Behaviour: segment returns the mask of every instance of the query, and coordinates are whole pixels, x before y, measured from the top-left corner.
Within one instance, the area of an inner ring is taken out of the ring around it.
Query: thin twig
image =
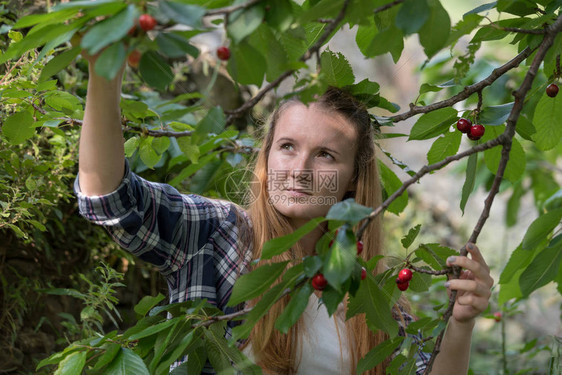
[[[438,276],[443,275],[445,275],[451,272],[452,268],[451,267],[447,267],[444,269],[439,271],[422,268],[417,267],[410,264],[407,267],[414,271],[420,273],[429,274]]]
[[[554,24],[546,29],[546,34],[538,48],[532,63],[519,89],[514,93],[515,101],[507,121],[506,129],[502,135],[505,139],[503,145],[501,159],[490,191],[485,201],[485,206],[475,227],[468,241],[469,242],[475,243],[488,217],[494,199],[499,190],[500,185],[509,159],[509,153],[511,148],[512,140],[515,134],[515,127],[523,106],[525,97],[532,86],[532,83],[547,52],[553,43],[556,34],[562,30],[562,17],[559,17]],[[444,336],[445,331],[442,331],[437,338],[435,344],[431,357],[424,372],[425,375],[430,373],[434,362],[440,351],[440,347]],[[453,290],[450,295],[448,308],[443,315],[443,319],[446,325],[451,316],[455,304],[457,292]],[[460,274],[460,267],[453,267],[454,271],[452,278],[458,278]],[[461,256],[467,256],[466,244],[460,251]]]
[[[401,187],[386,199],[381,205],[374,209],[368,217],[364,219],[364,221],[357,233],[357,239],[360,240],[364,231],[369,223],[373,219],[382,212],[399,196],[411,185],[421,179],[425,175],[433,171],[441,168],[454,161],[456,161],[475,153],[487,150],[503,143],[504,139],[503,135],[501,135],[496,138],[475,146],[463,152],[448,157],[436,163],[422,167],[417,173],[403,183]]]
[[[527,47],[520,53],[507,63],[493,70],[491,74],[483,80],[469,86],[466,86],[462,91],[448,99],[425,106],[418,106],[414,105],[410,106],[410,110],[404,113],[388,117],[394,122],[399,122],[421,113],[427,113],[439,109],[451,106],[461,101],[466,99],[474,93],[480,91],[491,84],[508,71],[516,67],[531,54],[534,50]]]
[[[249,1],[241,4],[233,5],[226,7],[208,10],[204,15],[205,16],[212,16],[224,14],[224,15],[228,15],[236,11],[241,9],[248,8],[260,2],[262,0],[251,0]]]
[[[379,7],[374,9],[373,13],[378,13],[386,10],[390,8],[403,2],[405,0],[396,0],[392,2]]]

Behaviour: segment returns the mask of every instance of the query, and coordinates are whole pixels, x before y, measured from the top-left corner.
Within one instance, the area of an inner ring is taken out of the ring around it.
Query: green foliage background
[[[95,71],[112,78],[133,48],[143,53],[138,69],[127,70],[122,103],[126,153],[134,171],[149,179],[168,182],[184,191],[243,201],[235,182],[248,165],[252,147],[256,147],[256,118],[269,113],[276,98],[268,96],[251,110],[235,112],[264,81],[273,82],[279,77],[294,77],[292,90],[308,101],[331,85],[345,87],[368,104],[383,138],[408,138],[409,144],[431,140],[426,164],[437,163],[461,150],[461,134],[452,127],[460,115],[477,119],[487,127],[480,144],[502,134],[514,101],[511,91],[519,88],[535,54],[482,90],[482,104],[475,92],[462,102],[462,111],[452,103],[436,111],[425,110],[402,135],[393,129],[392,116],[403,114],[374,79],[358,82],[345,54],[320,48],[343,23],[356,28],[356,46],[366,58],[400,60],[406,41],[416,37],[428,60],[422,68],[423,81],[414,105],[421,107],[447,99],[485,78],[495,68],[507,62],[485,48],[508,48],[512,57],[526,48],[537,49],[544,37],[544,27],[559,21],[561,1],[502,0],[476,7],[455,24],[439,0],[351,1],[333,33],[327,20],[338,19],[346,2],[339,0],[233,2],[244,7],[229,14],[227,23],[215,21],[218,28],[225,28],[232,55],[228,63],[219,63],[212,54],[202,54],[189,39],[208,30],[201,16],[233,4],[228,0],[144,2],[98,1],[47,5],[31,10],[8,1],[0,2],[0,109],[1,113],[0,168],[0,263],[2,291],[0,362],[4,372],[34,373],[39,360],[59,351],[41,364],[59,364],[59,371],[111,371],[124,364],[136,373],[165,373],[175,357],[190,352],[188,367],[195,371],[207,357],[216,368],[230,368],[230,360],[248,372],[259,371],[225,343],[220,333],[224,322],[191,330],[191,325],[219,312],[197,303],[173,307],[173,319],[166,320],[165,310],[153,311],[167,290],[154,271],[116,247],[101,228],[93,227],[77,216],[71,186],[77,171],[77,142],[87,83],[87,64],[79,55],[82,47],[92,53],[103,51]],[[475,373],[509,373],[559,370],[560,338],[540,337],[509,345],[504,323],[515,317],[531,295],[554,281],[562,294],[562,241],[558,230],[562,215],[560,168],[562,124],[562,95],[551,99],[543,93],[547,84],[560,81],[561,34],[559,28],[525,100],[499,195],[507,198],[505,227],[517,226],[520,201],[530,196],[537,212],[520,245],[509,250],[507,263],[495,266],[501,274],[489,314],[498,309],[504,313],[498,346],[481,344],[496,335],[479,334],[472,366]],[[443,243],[436,216],[424,217],[419,212],[424,203],[405,192],[388,206],[388,227],[395,231],[389,240],[391,271],[357,290],[362,299],[392,302],[397,296],[388,282],[409,256],[438,270],[440,256],[468,238],[468,230],[460,240]],[[499,146],[474,155],[453,172],[465,180],[458,206],[463,212],[473,191],[489,191],[501,158]],[[351,278],[331,276],[328,309],[337,305],[340,287],[353,287],[355,261],[334,262],[323,258],[287,273],[285,286],[294,287],[303,300],[311,291],[300,275],[311,276],[323,265]],[[443,307],[442,279],[417,276],[408,296],[426,310]],[[386,199],[414,172],[399,160],[401,155],[388,153],[380,162]],[[161,25],[153,32],[127,35],[141,11],[153,14]],[[355,306],[388,332],[394,331],[389,315],[377,315],[367,306]],[[440,328],[434,313],[422,313],[418,328],[431,332]],[[414,226],[422,224],[422,233],[413,245],[394,245]],[[343,222],[364,212],[353,206],[333,212],[332,220]],[[353,245],[353,233],[340,232],[341,254]],[[285,331],[296,315],[288,314],[277,326]],[[497,350],[498,361],[490,365],[486,357]],[[377,352],[359,364],[368,369]],[[250,298],[241,285],[239,301]],[[270,289],[270,296],[281,294],[281,287]],[[80,47],[70,41],[80,33]],[[171,28],[175,23],[190,27],[180,30]],[[400,359],[408,364],[412,357],[405,353]],[[287,247],[298,237],[281,240]],[[396,338],[392,345],[409,346]],[[389,291],[390,298],[380,297],[381,291]],[[52,367],[46,366],[37,371],[48,373]],[[397,224],[390,213],[402,216]],[[81,344],[97,348],[88,352]],[[194,317],[182,320],[187,311]]]

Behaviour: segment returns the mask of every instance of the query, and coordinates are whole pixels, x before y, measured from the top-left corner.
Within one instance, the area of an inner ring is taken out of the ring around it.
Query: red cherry
[[[361,280],[364,280],[367,276],[367,272],[365,268],[363,267],[361,271]]]
[[[357,255],[360,255],[362,253],[363,249],[364,246],[362,241],[357,241],[356,245],[357,247]]]
[[[405,282],[409,282],[412,278],[412,271],[409,269],[403,269],[399,272],[398,277],[398,278],[402,283]]]
[[[403,291],[407,290],[409,286],[409,282],[402,282],[398,277],[396,280],[397,286],[399,290]]]
[[[219,59],[225,61],[229,59],[231,54],[229,48],[225,46],[222,46],[218,48],[216,52]]]
[[[472,122],[468,119],[464,118],[460,118],[457,122],[457,129],[463,133],[469,133],[472,125]]]
[[[327,281],[324,276],[323,274],[319,273],[312,278],[312,285],[314,289],[319,290],[323,290],[327,285]]]
[[[139,66],[139,62],[141,58],[141,54],[138,50],[134,49],[128,56],[128,63],[131,67],[136,68]]]
[[[139,18],[139,24],[141,28],[145,31],[148,31],[154,29],[157,24],[157,21],[151,15],[147,14],[142,14]]]
[[[553,98],[556,97],[559,91],[559,87],[556,84],[552,83],[546,89],[546,93],[548,96]]]
[[[470,133],[467,134],[468,138],[472,140],[478,140],[484,135],[485,131],[485,129],[483,125],[477,124],[478,125],[473,125],[470,130]]]
[[[494,319],[496,322],[500,322],[502,318],[502,313],[500,312],[496,312],[492,315],[494,315]]]
[[[134,36],[136,32],[136,30],[137,28],[135,24],[133,27],[132,26],[130,30],[129,28],[128,35],[130,36]]]

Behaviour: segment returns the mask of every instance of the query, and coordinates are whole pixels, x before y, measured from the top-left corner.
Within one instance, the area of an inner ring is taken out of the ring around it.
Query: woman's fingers
[[[450,266],[454,265],[462,268],[469,272],[471,272],[466,275],[467,279],[469,274],[471,278],[477,279],[481,281],[490,288],[491,288],[493,284],[493,280],[490,275],[490,271],[480,254],[480,261],[466,257],[462,256],[452,256],[447,259],[447,264]]]
[[[491,295],[491,291],[489,287],[485,284],[481,282],[474,280],[464,279],[452,279],[447,282],[447,287],[452,290],[456,290],[460,292],[466,292],[463,294],[474,294],[488,299]]]

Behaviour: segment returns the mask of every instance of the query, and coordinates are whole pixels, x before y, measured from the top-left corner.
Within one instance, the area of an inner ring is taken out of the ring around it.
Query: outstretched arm
[[[450,257],[447,261],[448,265],[461,266],[463,270],[459,279],[449,280],[446,285],[449,290],[457,290],[457,298],[441,347],[441,351],[435,361],[431,374],[464,374],[468,373],[472,330],[475,323],[475,318],[487,308],[494,279],[490,275],[490,270],[478,248],[474,244],[468,243],[467,248],[472,258],[462,256]]]
[[[124,173],[124,145],[120,117],[120,97],[122,77],[125,65],[111,82],[96,74],[94,70],[95,57],[88,56],[84,53],[85,57],[89,60],[89,79],[84,118],[80,141],[79,156],[79,180],[82,193],[88,196],[106,194],[114,190],[119,185]]]

